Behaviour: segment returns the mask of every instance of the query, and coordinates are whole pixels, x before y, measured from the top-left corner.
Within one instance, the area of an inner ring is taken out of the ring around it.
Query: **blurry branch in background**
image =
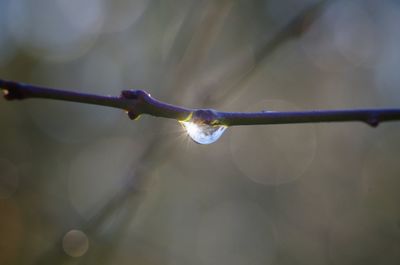
[[[280,30],[276,34],[271,40],[258,48],[255,52],[255,56],[256,64],[260,63],[260,62],[284,43],[292,39],[298,38],[302,36],[310,27],[314,21],[318,19],[323,10],[330,1],[328,0],[323,0],[312,5],[304,10],[290,21]]]
[[[45,88],[8,81],[0,80],[0,86],[7,100],[34,98],[41,98],[61,100],[105,106],[117,108],[125,110],[131,119],[137,119],[140,115],[144,114],[182,121],[188,121],[198,124],[203,124],[213,126],[227,126],[250,125],[301,123],[331,122],[352,121],[361,121],[375,127],[380,123],[386,121],[400,120],[400,109],[369,109],[347,110],[321,110],[290,112],[280,112],[272,111],[250,112],[246,113],[240,112],[221,112],[209,109],[195,109],[172,105],[152,98],[149,94],[142,90],[123,90],[120,97],[104,96],[88,94]]]
[[[238,87],[244,87],[244,85],[254,74],[262,62],[276,51],[276,49],[280,47],[287,42],[302,36],[320,16],[323,11],[332,1],[330,0],[322,0],[306,8],[292,19],[282,28],[278,32],[274,34],[272,38],[262,44],[255,47],[253,62],[252,67],[243,73],[241,66],[241,61],[249,59],[237,57],[233,59],[234,63],[228,62],[224,62],[211,70],[204,76],[214,76],[214,77],[203,82],[201,86],[211,91],[208,93],[203,93],[204,101],[203,99],[205,105],[220,105],[229,98],[235,97],[233,94],[238,93],[242,90]],[[234,77],[233,81],[228,78],[226,77]],[[214,88],[218,86],[218,90]]]
[[[171,50],[170,54],[178,54],[182,56],[177,61],[174,55],[166,63],[173,64],[172,71],[167,71],[166,79],[167,83],[166,91],[170,92],[173,91],[181,96],[181,92],[183,92],[193,80],[200,67],[207,56],[210,49],[214,43],[216,38],[220,32],[228,14],[233,4],[232,0],[225,0],[216,2],[210,1],[205,3],[205,1],[195,1],[194,5],[186,16],[180,32],[182,36],[178,35]],[[182,51],[182,38],[186,36],[186,48]],[[176,100],[180,100],[173,95],[170,95]],[[193,25],[193,21],[198,23]],[[166,69],[170,69],[169,64]]]

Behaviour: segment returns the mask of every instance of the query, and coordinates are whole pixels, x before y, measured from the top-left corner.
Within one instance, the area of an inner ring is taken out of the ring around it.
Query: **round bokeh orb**
[[[86,234],[83,232],[79,230],[70,230],[70,231],[66,233],[64,237],[63,236],[62,245],[63,249],[66,254],[72,257],[80,257],[84,255],[87,251],[89,247],[89,240]]]

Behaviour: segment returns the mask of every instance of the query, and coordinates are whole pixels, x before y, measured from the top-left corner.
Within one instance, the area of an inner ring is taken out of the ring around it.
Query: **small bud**
[[[375,128],[378,127],[378,126],[380,122],[379,117],[376,115],[375,115],[371,117],[367,120],[367,122],[370,126]]]
[[[377,119],[373,119],[375,120],[369,120],[368,123],[370,126],[375,128],[378,127],[379,123],[379,120]]]
[[[141,99],[146,97],[150,97],[150,95],[146,92],[142,90],[124,90],[121,92],[121,96],[122,98],[131,99]]]
[[[218,123],[219,118],[218,114],[215,110],[211,109],[199,109],[194,112],[192,117],[193,121],[200,123],[211,125]]]
[[[19,100],[26,98],[25,92],[26,93],[25,89],[21,89],[24,85],[9,81],[2,81],[0,84],[3,95],[5,99],[10,100],[18,99]]]
[[[132,111],[127,111],[128,117],[132,120],[138,120],[140,116],[140,114],[138,114]]]

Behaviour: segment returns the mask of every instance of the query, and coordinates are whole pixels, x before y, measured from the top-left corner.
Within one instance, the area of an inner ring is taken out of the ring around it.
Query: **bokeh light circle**
[[[65,234],[62,240],[62,247],[66,254],[72,257],[80,257],[84,255],[87,251],[89,248],[89,240],[86,234],[83,232],[79,230],[71,230]]]

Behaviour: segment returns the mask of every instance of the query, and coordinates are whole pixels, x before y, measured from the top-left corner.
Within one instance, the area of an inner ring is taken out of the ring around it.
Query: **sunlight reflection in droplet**
[[[231,132],[230,144],[233,160],[242,173],[255,182],[266,185],[277,185],[293,181],[303,175],[303,174],[313,161],[317,145],[316,138],[315,126],[307,124],[290,124],[288,125],[245,126],[239,126],[234,128]],[[299,108],[285,101],[279,100],[265,100],[253,105],[248,111],[273,110],[298,110]]]
[[[79,230],[69,230],[71,231],[67,232],[63,238],[62,242],[62,246],[66,254],[72,257],[80,257],[84,255],[87,251],[89,247],[89,240],[86,234],[83,232]]]
[[[227,128],[227,126],[214,125],[210,125],[191,122],[187,122],[184,121],[180,122],[186,130],[190,138],[195,142],[201,144],[209,144],[213,143],[219,139],[225,131]]]

